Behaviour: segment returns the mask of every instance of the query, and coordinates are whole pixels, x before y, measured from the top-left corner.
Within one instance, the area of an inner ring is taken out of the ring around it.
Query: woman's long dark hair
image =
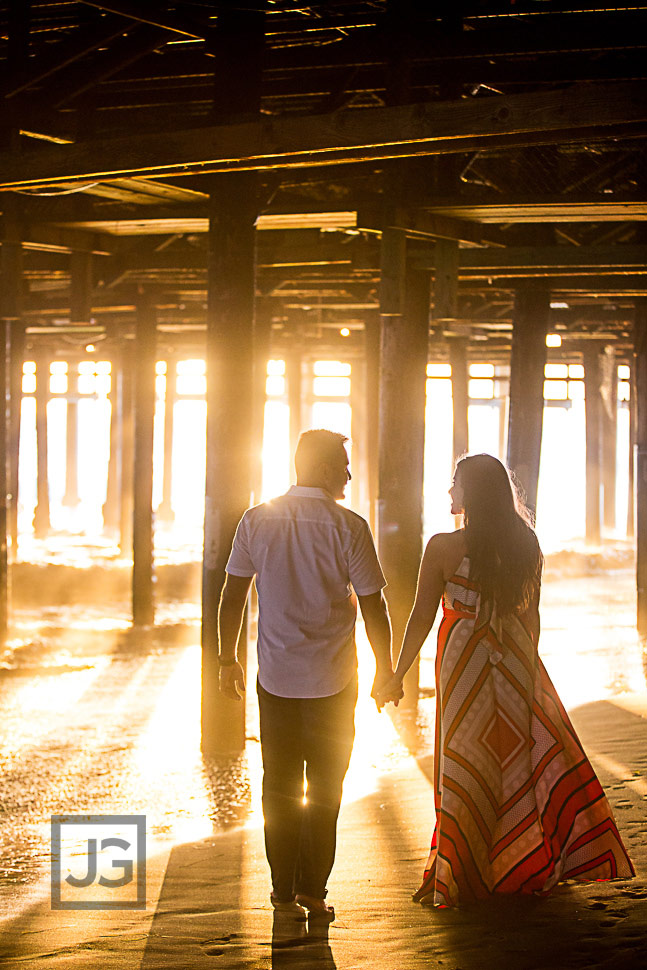
[[[521,499],[504,465],[491,455],[479,454],[460,459],[456,467],[456,480],[463,490],[464,520],[468,555],[470,559],[470,578],[480,585],[482,596],[495,602],[500,615],[523,611],[529,606],[541,577],[543,558],[532,524],[531,516]]]

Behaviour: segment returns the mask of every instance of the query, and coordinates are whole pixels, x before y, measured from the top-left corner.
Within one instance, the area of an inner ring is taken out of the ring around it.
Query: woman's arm
[[[418,654],[432,627],[445,584],[444,565],[447,554],[447,535],[441,533],[431,538],[425,550],[421,564],[415,601],[407,625],[394,676],[379,690],[377,699],[380,706],[390,700],[397,702],[402,695],[402,680]]]

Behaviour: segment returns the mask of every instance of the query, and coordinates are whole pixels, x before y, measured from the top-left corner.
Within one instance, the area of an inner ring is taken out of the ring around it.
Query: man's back
[[[342,689],[353,675],[356,665],[354,634],[356,608],[351,596],[350,584],[358,595],[369,595],[380,590],[384,583],[369,529],[364,519],[335,502],[323,488],[293,486],[287,494],[249,510],[240,523],[227,569],[230,574],[241,576],[255,575],[259,601],[259,680],[265,689],[280,696],[316,697],[332,694]]]

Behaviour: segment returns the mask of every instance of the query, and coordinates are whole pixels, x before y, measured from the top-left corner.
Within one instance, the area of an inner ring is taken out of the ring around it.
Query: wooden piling
[[[378,529],[379,553],[388,583],[386,591],[395,642],[399,648],[414,598],[422,548],[425,394],[430,302],[430,278],[427,272],[406,270],[406,240],[402,231],[386,228],[382,235],[382,273],[380,289],[381,333]],[[418,662],[410,670],[405,682],[405,706],[416,706],[418,690]]]
[[[508,464],[524,491],[527,503],[533,514],[536,509],[542,434],[544,400],[543,391],[546,356],[546,336],[549,326],[550,292],[542,287],[531,285],[517,288],[515,295],[514,318],[510,370],[510,393],[508,431]]]
[[[300,346],[296,346],[290,349],[286,354],[285,364],[289,413],[289,437],[290,457],[294,456],[300,433],[303,429],[302,412],[303,384],[302,375],[302,354]]]
[[[202,599],[202,750],[210,755],[225,750],[242,750],[245,743],[245,705],[225,697],[218,691],[218,604],[236,524],[250,501],[255,436],[254,426],[255,223],[258,216],[258,181],[255,173],[226,173],[212,179],[209,204],[208,298],[206,352],[207,368],[207,438],[205,520]],[[257,117],[260,109],[261,82],[265,35],[264,3],[250,8],[221,8],[213,41],[216,69],[213,103],[214,115],[221,123],[232,113]],[[244,624],[238,650],[241,663],[246,667],[246,633]]]
[[[162,489],[162,500],[157,510],[157,519],[170,526],[174,520],[172,504],[173,454],[174,422],[174,411],[177,398],[177,362],[174,355],[168,354],[166,364],[166,374],[164,408],[163,478]]]
[[[36,537],[43,538],[49,533],[51,525],[50,518],[48,467],[48,422],[47,409],[49,398],[50,362],[49,355],[41,353],[36,356],[36,389],[35,393],[36,415],[37,471],[37,502],[34,514],[33,526]]]
[[[154,565],[153,545],[154,539],[152,497],[155,394],[156,326],[156,311],[151,296],[145,292],[141,292],[137,299],[136,342],[137,371],[135,376],[134,415],[133,559],[132,586],[132,603],[133,625],[137,627],[151,627],[154,623],[153,573]]]
[[[584,348],[583,355],[585,374],[586,463],[586,541],[591,544],[599,544],[601,536],[601,461],[602,456],[601,439],[602,400],[601,393],[601,373],[599,348],[595,343]]]
[[[364,332],[366,377],[365,384],[366,442],[368,486],[369,523],[374,535],[377,530],[377,508],[379,473],[379,399],[380,377],[380,320],[374,310],[365,312],[365,328]]]
[[[111,356],[111,381],[109,397],[110,409],[109,454],[106,490],[106,499],[102,509],[104,531],[114,535],[119,534],[120,516],[120,491],[121,457],[120,453],[121,439],[121,418],[120,407],[121,379],[119,354],[113,349]]]
[[[9,377],[10,387],[8,407],[8,443],[9,451],[8,472],[9,516],[8,529],[10,556],[12,562],[16,562],[18,551],[18,518],[20,443],[22,399],[22,388],[25,342],[25,327],[23,319],[12,321],[11,330],[11,356]]]
[[[8,451],[10,444],[9,414],[8,410],[11,381],[12,329],[19,324],[21,313],[22,275],[22,250],[20,241],[16,238],[4,238],[0,253],[0,340],[2,344],[2,353],[0,357],[0,401],[4,402],[0,414],[0,646],[6,643],[9,624],[10,602],[10,577],[8,557],[9,503],[8,492]]]
[[[210,200],[207,349],[207,443],[205,528],[202,603],[203,614],[202,631],[203,665],[202,692],[202,746],[206,753],[243,748],[245,740],[244,706],[218,693],[218,649],[217,618],[219,599],[236,525],[250,501],[253,445],[255,244],[254,226],[257,215],[255,204],[255,175],[239,173],[220,177],[214,185]],[[246,638],[243,634],[239,647],[241,662],[245,661]]]
[[[119,427],[121,436],[120,451],[120,498],[119,533],[120,551],[123,556],[131,556],[133,551],[133,514],[134,496],[133,492],[134,472],[134,399],[133,391],[134,379],[134,365],[132,343],[124,341],[120,365],[119,412]]]
[[[468,388],[467,340],[463,338],[450,338],[449,343],[449,351],[451,370],[452,400],[453,410],[453,453],[454,463],[462,455],[468,451],[469,444],[468,429],[468,407],[469,403]]]
[[[601,478],[603,505],[603,523],[605,528],[614,530],[616,526],[616,484],[617,426],[618,386],[617,365],[615,349],[612,345],[607,345],[602,348],[600,356],[601,430]]]
[[[636,422],[636,528],[637,624],[638,633],[642,640],[647,639],[647,299],[636,300],[634,326],[634,384],[636,392],[635,412]]]

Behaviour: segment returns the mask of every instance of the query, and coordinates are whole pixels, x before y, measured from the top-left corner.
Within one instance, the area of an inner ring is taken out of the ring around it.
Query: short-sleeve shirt
[[[286,494],[248,510],[239,523],[226,571],[234,576],[255,577],[259,604],[258,637],[259,683],[270,693],[285,697],[322,697],[338,693],[349,683],[357,668],[354,631],[356,618],[356,607],[351,588],[361,597],[380,591],[386,585],[368,524],[361,516],[338,504],[325,489],[293,485]]]

